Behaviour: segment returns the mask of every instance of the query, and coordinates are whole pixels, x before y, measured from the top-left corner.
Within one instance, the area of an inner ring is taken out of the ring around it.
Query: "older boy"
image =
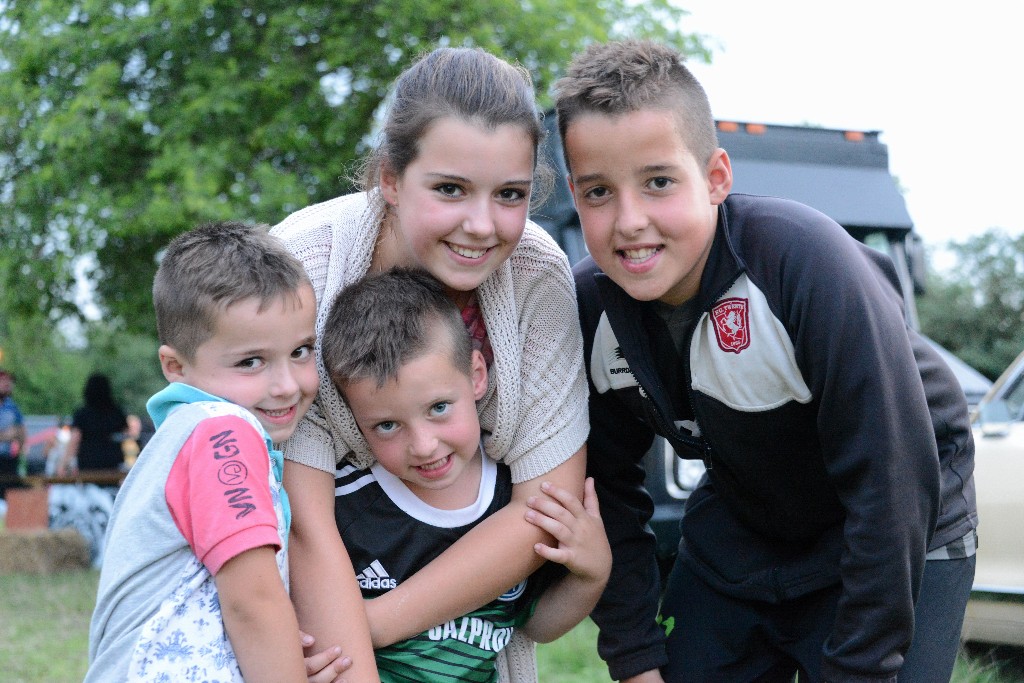
[[[366,470],[342,461],[336,477],[336,523],[358,574],[364,597],[371,598],[385,594],[435,558],[478,523],[511,501],[511,474],[508,466],[483,456],[476,404],[487,390],[487,369],[481,351],[474,349],[460,312],[437,280],[426,271],[397,269],[356,282],[339,292],[325,324],[322,349],[323,365],[348,403],[377,463]],[[527,519],[557,538],[558,548],[537,544],[536,553],[571,570],[540,595],[544,582],[535,575],[478,610],[375,652],[383,681],[497,681],[496,658],[520,625],[531,638],[545,643],[559,637],[586,617],[604,589],[612,559],[600,517],[592,481],[588,481],[583,505],[569,492],[551,486],[546,491],[550,499],[532,499]]]
[[[107,546],[90,633],[89,682],[192,680],[305,682],[306,674],[295,615],[287,594],[288,501],[281,486],[282,455],[272,446],[287,439],[313,400],[318,382],[313,353],[316,300],[303,268],[265,228],[235,223],[212,223],[179,236],[167,248],[153,285],[163,374],[171,384],[151,398],[146,407],[158,428],[119,491],[108,529]]]
[[[718,145],[707,96],[673,50],[649,42],[628,42],[594,46],[579,56],[558,86],[557,109],[575,201],[590,254],[575,270],[591,393],[591,426],[588,452],[615,558],[609,586],[593,616],[601,628],[600,649],[615,678],[633,681],[790,681],[795,671],[815,681],[948,681],[973,575],[976,520],[973,481],[973,446],[964,397],[953,375],[920,336],[906,326],[892,263],[854,240],[826,216],[792,201],[730,194],[732,174],[728,155]],[[682,457],[704,459],[708,475],[687,502],[679,554],[666,589],[657,626],[659,587],[641,459],[656,433],[665,437]]]

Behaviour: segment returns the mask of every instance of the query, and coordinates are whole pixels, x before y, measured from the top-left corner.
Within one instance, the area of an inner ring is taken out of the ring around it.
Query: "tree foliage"
[[[4,353],[3,366],[14,374],[17,379],[13,397],[24,414],[69,414],[80,399],[82,386],[86,375],[82,371],[81,354],[75,353],[64,346],[50,324],[41,316],[30,318],[6,318],[0,330],[0,345]]]
[[[76,263],[95,284],[98,302],[130,330],[149,332],[153,329],[149,290],[159,248],[175,234],[205,220],[228,218],[274,223],[300,207],[350,190],[346,168],[366,150],[374,119],[393,79],[420,52],[442,44],[479,46],[529,67],[542,99],[570,56],[588,42],[628,34],[661,38],[700,58],[708,58],[699,38],[676,33],[682,13],[667,0],[523,0],[356,0],[123,0],[0,0],[0,227],[7,265],[0,261],[0,276],[11,309],[44,312],[53,317],[79,313],[74,296]]]
[[[994,229],[962,242],[949,245],[957,262],[947,274],[933,273],[927,294],[918,301],[922,329],[932,338],[991,379],[995,379],[1024,348],[1024,234],[1013,238],[1002,231]]]
[[[93,372],[102,372],[111,379],[115,397],[126,412],[145,414],[145,403],[151,395],[166,385],[157,357],[157,345],[151,335],[132,334],[103,323],[92,324],[84,332],[88,343],[81,348],[69,346],[65,336],[42,316],[17,316],[0,316],[0,347],[3,351],[2,366],[13,372],[17,379],[14,397],[23,413],[30,414],[68,415],[82,403],[82,392],[87,376]]]

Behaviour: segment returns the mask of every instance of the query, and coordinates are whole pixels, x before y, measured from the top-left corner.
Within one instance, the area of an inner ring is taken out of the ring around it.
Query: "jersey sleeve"
[[[240,416],[217,416],[202,421],[184,444],[170,471],[165,489],[166,500],[175,523],[201,562],[214,574],[230,559],[248,550],[268,545],[280,548],[277,519],[269,484],[269,455],[262,435]]]

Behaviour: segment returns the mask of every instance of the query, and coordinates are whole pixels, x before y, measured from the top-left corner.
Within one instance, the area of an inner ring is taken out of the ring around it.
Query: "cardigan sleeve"
[[[322,312],[324,295],[327,285],[332,243],[329,217],[327,212],[317,211],[325,205],[314,205],[290,216],[272,229],[271,233],[282,241],[286,247],[302,264],[311,282],[318,304],[318,328]],[[319,358],[320,337],[318,333],[316,343],[317,366],[320,377],[320,392],[307,413],[299,422],[293,434],[282,447],[285,458],[327,472],[334,472],[336,457],[332,434],[320,403],[320,395],[324,389],[324,372]]]
[[[509,331],[497,321],[487,320],[488,330],[497,361],[499,405],[489,446],[511,469],[513,481],[517,483],[541,476],[567,460],[584,445],[589,431],[587,403],[588,393],[583,367],[583,347],[573,281],[566,256],[543,230],[529,222],[520,245],[510,259],[511,302],[502,299],[515,307],[515,327]],[[512,345],[513,362],[502,365],[501,356],[508,356]],[[498,307],[485,305],[485,318]]]
[[[320,350],[324,327],[334,298],[343,286],[364,275],[371,259],[378,224],[372,203],[364,193],[355,193],[307,207],[289,216],[271,231],[302,264],[311,282],[317,301],[316,339],[315,348],[320,390],[313,404],[282,449],[286,459],[333,474],[339,459],[347,456],[362,467],[372,464],[373,460],[350,412],[334,386],[322,363]]]

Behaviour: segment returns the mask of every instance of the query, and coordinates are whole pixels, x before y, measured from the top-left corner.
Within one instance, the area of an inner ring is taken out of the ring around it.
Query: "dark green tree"
[[[144,414],[147,399],[166,384],[157,358],[157,344],[153,336],[126,332],[115,325],[93,323],[71,335],[79,343],[69,344],[68,335],[43,316],[5,316],[0,310],[0,349],[4,355],[0,365],[14,373],[17,379],[15,400],[25,414],[69,415],[82,401],[82,391],[87,376],[93,372],[102,372],[110,377],[115,396],[127,412]]]
[[[79,314],[74,295],[76,266],[96,285],[96,299],[109,318],[120,320],[126,330],[152,333],[149,289],[159,249],[174,235],[202,221],[229,217],[273,224],[297,208],[351,190],[345,174],[370,143],[373,120],[395,76],[420,52],[442,44],[477,45],[529,67],[543,100],[569,57],[589,41],[624,35],[645,35],[665,40],[702,59],[708,58],[699,37],[681,35],[675,30],[683,13],[667,0],[560,0],[357,0],[125,0],[0,0],[0,238],[5,254],[0,283],[11,310],[43,312],[52,317]]]
[[[70,349],[63,338],[43,316],[27,317],[8,317],[4,319],[0,335],[0,345],[3,349],[3,366],[15,374],[16,380],[14,398],[23,413],[56,415],[69,414],[80,401],[82,388],[88,370],[81,352]]]
[[[955,264],[947,273],[932,273],[928,291],[917,303],[922,327],[925,333],[991,379],[995,379],[1024,348],[1024,234],[1013,238],[1001,230],[993,229],[980,235],[948,246],[955,256]]]
[[[136,334],[100,325],[91,327],[88,331],[88,344],[83,354],[85,367],[91,372],[99,372],[107,375],[111,380],[115,395],[125,412],[142,415],[146,414],[146,402],[155,393],[167,385],[158,358],[158,345],[152,334]],[[81,396],[82,384],[79,388],[79,400]]]

